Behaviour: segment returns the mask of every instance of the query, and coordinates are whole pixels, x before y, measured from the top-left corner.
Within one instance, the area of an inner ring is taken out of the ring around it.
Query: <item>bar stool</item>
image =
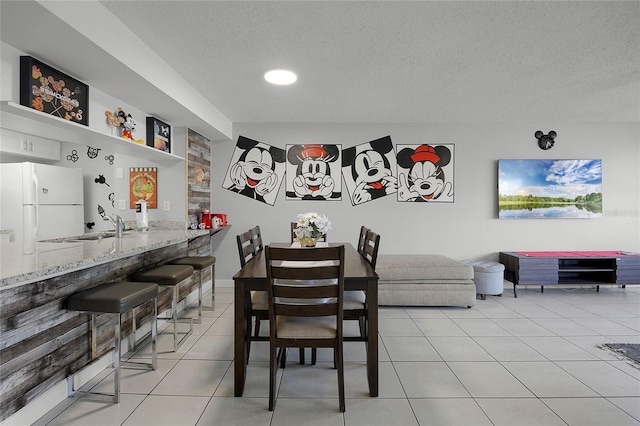
[[[121,332],[122,314],[130,311],[146,302],[153,301],[153,316],[151,326],[152,364],[145,364],[155,370],[157,369],[157,350],[156,346],[157,334],[157,306],[158,284],[149,282],[113,282],[100,285],[91,289],[72,294],[67,300],[67,310],[91,313],[91,361],[95,360],[97,353],[97,337],[96,314],[107,314],[112,315],[115,325],[115,352],[113,357],[114,375],[114,395],[92,392],[78,391],[74,389],[72,375],[68,379],[68,391],[69,395],[80,393],[112,397],[114,403],[119,403],[121,378],[120,371],[121,341],[120,336]]]
[[[178,320],[177,315],[177,305],[179,301],[179,288],[178,284],[192,275],[194,271],[194,267],[187,265],[161,265],[138,272],[131,275],[132,280],[146,282],[154,282],[163,287],[172,287],[171,316],[173,323],[174,353],[193,332],[193,318],[185,318],[184,321],[189,321],[190,325],[189,332],[188,330],[179,342],[178,337],[177,324]]]
[[[199,278],[198,297],[198,323],[202,323],[202,310],[215,310],[215,266],[216,258],[213,256],[190,256],[188,257],[179,258],[168,262],[172,265],[189,265],[198,271]],[[203,270],[211,266],[212,294],[211,304],[212,303],[211,309],[202,306],[202,291],[203,279],[202,281]]]

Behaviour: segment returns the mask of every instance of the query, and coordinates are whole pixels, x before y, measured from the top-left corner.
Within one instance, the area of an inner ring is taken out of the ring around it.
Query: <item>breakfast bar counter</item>
[[[68,238],[55,241],[28,243],[20,241],[0,244],[0,291],[3,287],[28,284],[32,282],[50,278],[73,271],[110,262],[117,259],[188,241],[201,236],[210,234],[210,230],[158,230],[141,231],[125,231],[123,238],[117,238],[110,236],[103,238],[82,240],[79,238],[90,238],[91,234],[86,234],[75,239]]]
[[[0,382],[2,386],[2,404],[0,408],[0,421],[4,420],[47,391],[91,364],[91,337],[88,314],[66,310],[66,300],[72,294],[112,281],[126,280],[128,276],[143,269],[166,263],[179,257],[210,255],[212,235],[221,230],[151,229],[144,232],[126,231],[121,239],[106,234],[101,238],[94,234],[60,240],[33,243],[29,246],[20,242],[0,243]],[[144,326],[149,326],[153,311],[153,304],[149,302],[136,308],[135,312],[123,315],[122,338],[131,334],[134,314],[138,330],[137,340],[144,338]],[[97,349],[99,358],[112,351],[114,328],[111,317],[98,315]],[[199,275],[193,275],[179,284],[180,300],[198,290]],[[158,295],[158,314],[171,307],[171,289],[162,289]],[[211,279],[209,269],[203,276],[204,283]]]

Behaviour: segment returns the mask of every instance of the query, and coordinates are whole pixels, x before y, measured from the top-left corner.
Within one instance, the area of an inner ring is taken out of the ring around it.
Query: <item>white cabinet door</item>
[[[60,160],[60,142],[28,135],[27,136],[27,152],[29,156],[46,159],[56,160]]]
[[[50,160],[60,160],[61,142],[25,134],[2,128],[0,135],[0,151],[5,153],[17,155],[29,158],[36,158]]]
[[[5,153],[23,155],[27,152],[27,136],[23,134],[6,129],[2,128],[0,134],[0,151]]]

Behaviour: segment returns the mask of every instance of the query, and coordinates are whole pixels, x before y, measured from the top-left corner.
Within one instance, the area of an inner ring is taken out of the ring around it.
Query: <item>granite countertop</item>
[[[204,235],[210,234],[210,230],[193,230],[151,229],[147,231],[126,230],[123,238],[110,237],[93,240],[84,240],[80,241],[67,239],[59,242],[38,242],[27,244],[21,241],[0,244],[0,290],[25,284],[103,263],[151,250],[183,242]]]

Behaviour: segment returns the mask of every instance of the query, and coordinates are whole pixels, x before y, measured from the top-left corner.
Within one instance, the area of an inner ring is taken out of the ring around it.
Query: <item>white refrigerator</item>
[[[0,230],[12,230],[12,241],[36,241],[84,234],[84,201],[82,169],[78,168],[70,168],[27,162],[22,163],[8,163],[0,164]]]

